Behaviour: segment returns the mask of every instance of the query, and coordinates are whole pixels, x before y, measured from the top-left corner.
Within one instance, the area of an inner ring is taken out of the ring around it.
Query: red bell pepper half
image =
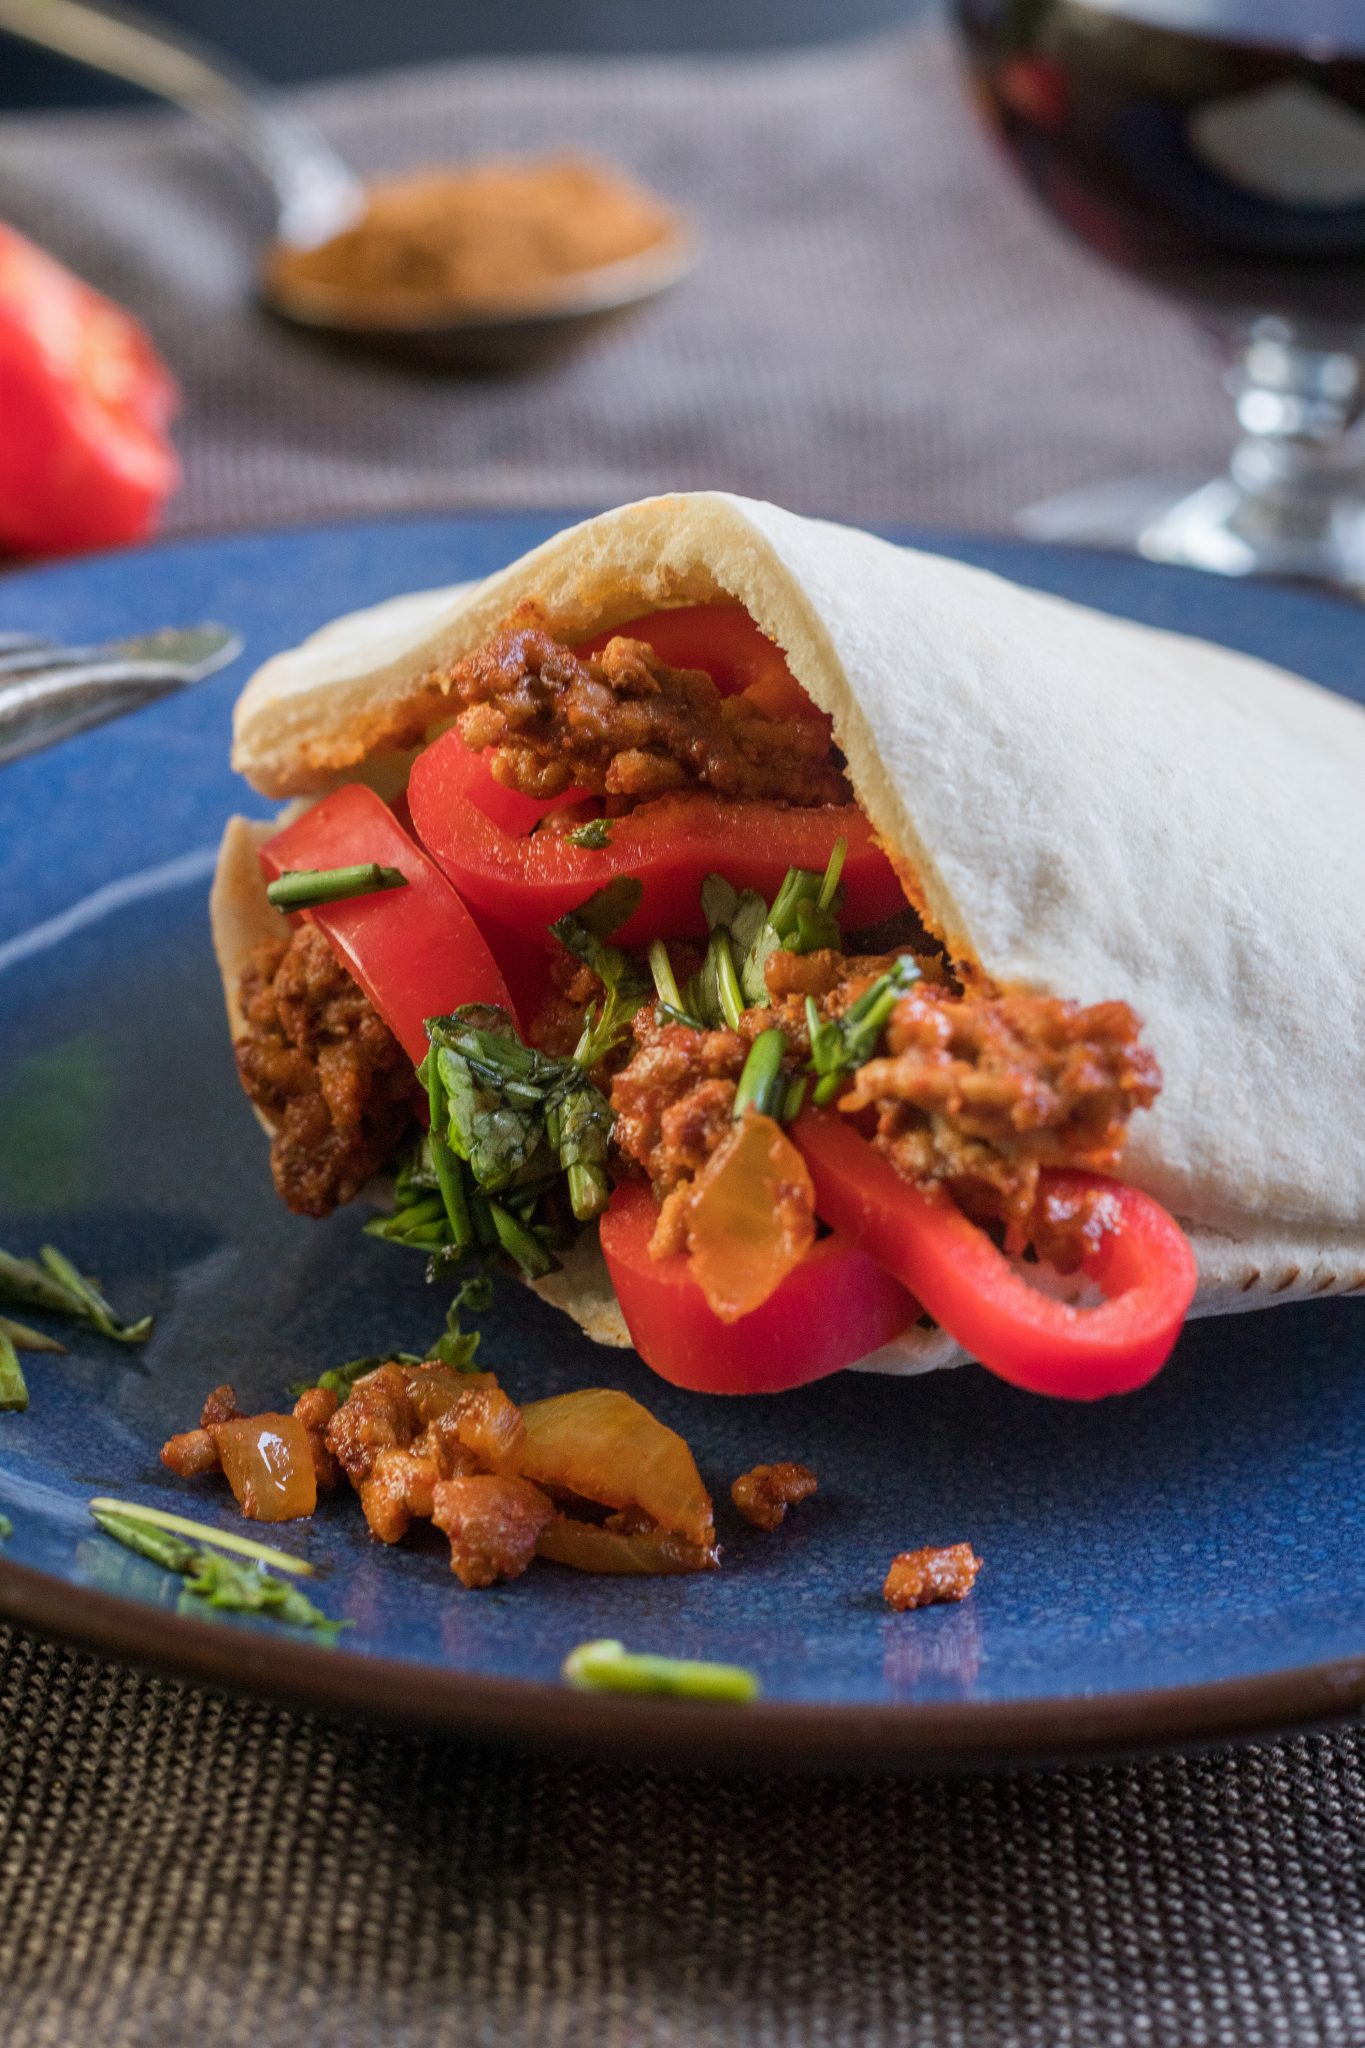
[[[989,1237],[949,1201],[932,1197],[909,1183],[837,1112],[806,1111],[791,1130],[813,1177],[818,1215],[909,1288],[929,1313],[990,1370],[1020,1387],[1055,1396],[1086,1400],[1132,1390],[1155,1375],[1170,1354],[1197,1286],[1196,1257],[1183,1231],[1157,1202],[1133,1188],[1098,1175],[1054,1168],[1042,1176],[1048,1192],[1066,1197],[1101,1192],[1105,1233],[1080,1268],[1107,1298],[1094,1308],[1063,1303],[1031,1287]]]
[[[37,554],[129,542],[145,536],[179,479],[179,465],[165,430],[178,405],[178,389],[143,330],[131,317],[10,228],[0,224],[0,545]]]
[[[893,1340],[915,1321],[920,1309],[909,1293],[854,1244],[835,1234],[820,1240],[760,1307],[732,1323],[723,1322],[710,1307],[684,1253],[655,1261],[647,1249],[659,1213],[651,1191],[639,1183],[618,1186],[600,1226],[603,1255],[635,1349],[653,1370],[674,1384],[699,1392],[760,1394],[779,1392],[839,1371]]]
[[[429,1049],[423,1021],[467,1003],[489,1003],[513,1010],[506,983],[483,936],[459,896],[376,793],[355,783],[333,792],[261,847],[260,861],[268,881],[287,870],[319,870],[371,861],[400,870],[407,886],[338,901],[300,913],[314,922],[417,1065]]]

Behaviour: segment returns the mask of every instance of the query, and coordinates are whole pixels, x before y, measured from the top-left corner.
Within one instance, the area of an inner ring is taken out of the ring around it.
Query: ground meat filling
[[[897,1005],[886,1034],[887,1054],[860,1067],[839,1103],[845,1112],[875,1111],[877,1143],[909,1181],[942,1185],[975,1221],[1004,1222],[1012,1251],[1032,1241],[1039,1255],[1067,1271],[1078,1265],[1095,1222],[1086,1206],[1038,1204],[1038,1175],[1044,1166],[1069,1166],[1109,1173],[1118,1163],[1131,1113],[1154,1102],[1160,1087],[1159,1069],[1140,1041],[1140,1021],[1123,1002],[1083,1006],[1056,998],[958,988],[947,980],[941,961],[921,961],[923,978]],[[693,1186],[731,1126],[736,1085],[753,1038],[775,1023],[788,1035],[790,1071],[796,1073],[810,1051],[804,1001],[811,996],[821,1017],[840,1017],[890,965],[894,956],[849,956],[822,950],[806,955],[775,953],[765,968],[771,1005],[744,1013],[739,1031],[705,1031],[656,1022],[648,1005],[636,1017],[634,1050],[611,1084],[615,1145],[625,1160],[648,1176],[662,1207],[651,1248],[658,1258],[686,1249]]]
[[[234,1050],[245,1093],[274,1127],[272,1171],[277,1191],[291,1211],[318,1218],[354,1197],[374,1174],[389,1168],[423,1101],[410,1059],[314,926],[303,923],[286,941],[268,940],[251,953],[239,987],[245,1029]]]
[[[852,795],[820,718],[769,718],[741,694],[723,698],[705,671],[668,668],[641,642],[617,636],[598,654],[582,660],[535,620],[511,623],[451,671],[449,689],[461,708],[457,723],[465,742],[475,752],[491,748],[494,779],[535,798],[550,799],[574,787],[607,797],[642,800],[674,792],[705,790],[729,799],[774,799],[801,806],[849,803]]]
[[[1034,1213],[1041,1167],[1070,1166],[1108,1173],[1117,1165],[1131,1113],[1154,1102],[1162,1083],[1158,1067],[1140,1041],[1140,1021],[1126,1003],[1112,1002],[1085,1007],[1063,999],[1025,994],[956,996],[920,983],[899,1001],[887,1030],[888,1054],[861,1067],[840,1106],[848,1111],[876,1110],[876,1142],[908,1180],[943,1184],[969,1216],[1005,1221],[1013,1250],[1029,1240],[1024,1227]],[[1057,1217],[1055,1236],[1065,1237],[1086,1219]]]

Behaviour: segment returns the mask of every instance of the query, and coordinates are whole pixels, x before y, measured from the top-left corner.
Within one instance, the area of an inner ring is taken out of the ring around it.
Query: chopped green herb
[[[493,1298],[492,1278],[485,1266],[481,1266],[461,1283],[447,1310],[443,1332],[424,1354],[399,1349],[355,1359],[323,1372],[317,1379],[291,1383],[287,1392],[295,1399],[316,1386],[336,1394],[344,1402],[359,1380],[388,1363],[415,1365],[436,1362],[458,1371],[472,1371],[480,1339],[479,1333],[462,1330],[461,1313],[479,1314],[491,1307]]]
[[[678,1008],[667,1002],[658,1002],[655,1007],[656,1021],[666,1019],[671,1022],[695,1030],[702,1030],[706,1028],[702,1021],[686,1010]]]
[[[435,1361],[454,1370],[464,1372],[477,1370],[474,1362],[480,1341],[480,1332],[466,1332],[461,1325],[461,1313],[480,1314],[492,1306],[493,1289],[491,1276],[485,1264],[468,1277],[460,1286],[447,1311],[444,1331],[425,1355],[425,1361]]]
[[[737,1029],[740,1016],[750,1000],[766,1000],[766,990],[751,998],[743,985],[736,961],[744,961],[763,926],[768,912],[763,898],[754,891],[738,892],[722,875],[711,873],[702,881],[701,900],[710,935],[704,963],[688,984],[684,1007],[701,1025]]]
[[[599,938],[607,938],[625,924],[640,906],[644,893],[643,884],[636,877],[618,876],[591,895],[571,913],[558,921],[558,925],[573,924],[583,928]],[[558,926],[551,926],[552,930],[558,935]],[[576,951],[571,944],[569,950]]]
[[[125,1326],[93,1282],[79,1272],[72,1262],[52,1246],[43,1246],[37,1261],[0,1252],[0,1301],[43,1310],[88,1323],[107,1336],[124,1343],[140,1344],[151,1334],[154,1318],[147,1316]]]
[[[6,1515],[0,1512],[0,1542],[7,1539],[13,1535],[13,1524]]]
[[[783,1071],[782,1063],[788,1049],[787,1039],[781,1030],[774,1027],[759,1034],[752,1044],[739,1078],[733,1105],[733,1117],[738,1120],[751,1108],[761,1114],[778,1117],[784,1108],[787,1094],[787,1078]]]
[[[701,1029],[700,1022],[684,1010],[683,1001],[665,942],[661,939],[653,940],[648,949],[648,961],[660,1006],[678,1021],[685,1021]]]
[[[223,1531],[167,1511],[108,1497],[92,1498],[88,1506],[96,1519],[105,1514],[161,1532],[189,1539],[192,1544],[206,1543],[248,1558],[267,1567],[273,1567],[297,1576],[312,1576],[315,1568],[307,1561],[231,1531]]]
[[[584,823],[570,831],[566,836],[571,843],[588,850],[603,850],[611,845],[611,835],[608,821],[601,816]]]
[[[572,1211],[580,1222],[602,1213],[611,1195],[606,1170],[606,1160],[614,1120],[610,1105],[600,1090],[583,1076],[576,1084],[569,1082],[547,1106],[546,1130],[567,1178]]]
[[[185,1579],[188,1602],[201,1601],[212,1608],[234,1612],[263,1613],[288,1624],[308,1628],[330,1641],[350,1622],[336,1622],[324,1614],[302,1591],[259,1562],[242,1563],[205,1544],[194,1544],[125,1504],[91,1502],[91,1513],[98,1527],[118,1543]],[[222,1545],[226,1539],[214,1530],[202,1532],[213,1545]],[[298,1570],[300,1561],[289,1560],[292,1569]]]
[[[461,1165],[446,1139],[447,1103],[438,1061],[433,1048],[424,1062],[430,1122],[426,1143],[427,1152],[440,1196],[440,1211],[448,1228],[450,1246],[461,1253],[473,1242],[473,1229]]]
[[[767,960],[779,949],[802,953],[824,948],[838,948],[843,944],[837,915],[842,901],[840,879],[847,851],[847,841],[841,837],[835,844],[824,872],[790,868],[769,911],[752,937],[744,954],[741,981],[748,1004],[760,1004],[767,1001],[765,971]]]
[[[756,1674],[743,1666],[628,1652],[619,1640],[603,1639],[582,1643],[566,1656],[562,1669],[566,1682],[581,1689],[658,1695],[721,1702],[748,1702],[758,1697],[762,1688]]]
[[[364,1227],[367,1234],[430,1252],[451,1243],[446,1206],[439,1184],[429,1132],[420,1133],[405,1150],[397,1171],[393,1211],[370,1219]]]
[[[620,1040],[648,987],[636,974],[625,952],[605,942],[609,936],[632,916],[643,898],[643,885],[634,877],[619,877],[551,926],[551,934],[572,954],[590,967],[604,984],[604,996],[600,1005],[585,1018],[583,1033],[573,1055],[574,1062],[587,1071],[599,1064]]]
[[[806,998],[806,1012],[811,1044],[811,1070],[817,1077],[813,1100],[818,1104],[827,1104],[839,1093],[850,1073],[873,1056],[879,1039],[901,994],[920,978],[920,969],[911,955],[902,955],[840,1018],[821,1020],[813,998]]]
[[[272,905],[286,913],[319,907],[328,903],[407,886],[407,879],[399,869],[372,862],[321,870],[286,870],[267,886],[267,896]]]
[[[70,1260],[53,1246],[46,1245],[40,1248],[40,1261],[54,1279],[68,1289],[75,1302],[82,1305],[72,1313],[81,1313],[103,1334],[121,1342],[138,1345],[152,1333],[153,1319],[148,1315],[129,1325],[121,1324],[113,1309],[92,1281],[82,1275]]]
[[[512,1183],[551,1178],[556,1168],[545,1134],[545,1098],[562,1077],[561,1064],[524,1045],[507,1013],[489,1006],[471,1005],[426,1023],[431,1046],[423,1071],[433,1103],[433,1135],[442,1138],[456,1157],[467,1162],[474,1185],[486,1192],[497,1192]],[[433,1068],[438,1086],[432,1089]]]
[[[0,1316],[0,1334],[7,1336],[17,1349],[54,1354],[65,1355],[66,1347],[55,1338],[11,1318]]]
[[[29,1404],[29,1393],[14,1341],[7,1333],[0,1332],[0,1412],[24,1412]]]
[[[529,1278],[540,1278],[555,1270],[558,1262],[531,1228],[506,1205],[489,1200],[487,1205],[492,1221],[497,1243],[517,1264]]]
[[[784,1123],[793,1122],[800,1113],[805,1101],[809,1088],[809,1077],[805,1075],[796,1075],[787,1084],[778,1120]]]

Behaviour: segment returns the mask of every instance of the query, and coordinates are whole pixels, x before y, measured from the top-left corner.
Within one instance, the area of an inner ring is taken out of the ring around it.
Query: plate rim
[[[1193,1685],[1003,1701],[972,1701],[847,1705],[765,1699],[742,1705],[580,1692],[563,1685],[487,1676],[434,1664],[336,1651],[259,1627],[239,1628],[163,1610],[0,1557],[0,1618],[168,1677],[335,1716],[458,1733],[489,1742],[659,1763],[806,1771],[925,1772],[1071,1763],[1328,1727],[1365,1715],[1365,1654]]]
[[[1365,1716],[1365,1653],[1200,1683],[1013,1700],[842,1704],[764,1699],[740,1706],[578,1692],[560,1684],[488,1676],[438,1664],[334,1651],[266,1627],[234,1628],[89,1587],[0,1554],[0,1621],[172,1678],[326,1714],[471,1735],[481,1740],[656,1763],[808,1771],[936,1772],[1069,1763],[1325,1727]],[[165,534],[139,546],[92,550],[80,557],[0,565],[4,588],[93,565],[191,553],[252,540],[294,540],[405,524],[477,527],[487,521],[572,522],[593,516],[593,507],[498,503],[471,506],[405,506]],[[1146,562],[1113,549],[1082,548],[1003,530],[881,520],[855,523],[903,544],[948,552],[1000,545],[1045,558],[1087,556],[1119,561],[1167,582],[1209,580],[1199,571]],[[1254,589],[1340,613],[1359,609],[1342,594],[1261,578]]]

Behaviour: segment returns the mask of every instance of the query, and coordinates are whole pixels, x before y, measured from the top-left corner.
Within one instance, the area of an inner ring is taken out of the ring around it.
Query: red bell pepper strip
[[[1042,1175],[1046,1190],[1065,1197],[1102,1193],[1104,1234],[1080,1268],[1107,1296],[1097,1307],[1081,1307],[1055,1300],[1030,1286],[988,1236],[951,1203],[915,1188],[837,1112],[806,1111],[791,1132],[811,1171],[819,1216],[907,1286],[935,1319],[997,1376],[1035,1392],[1087,1400],[1139,1387],[1154,1375],[1169,1356],[1195,1292],[1198,1277],[1194,1253],[1182,1230],[1159,1204],[1136,1189],[1099,1175],[1051,1168]]]
[[[333,792],[260,848],[260,863],[268,881],[287,870],[319,870],[374,861],[401,871],[407,886],[338,901],[300,913],[315,924],[417,1065],[429,1049],[423,1021],[467,1003],[487,1003],[513,1009],[506,984],[490,949],[459,896],[376,793],[356,783]]]
[[[769,716],[823,721],[827,728],[831,723],[794,679],[783,650],[765,635],[741,606],[730,604],[702,604],[637,616],[575,645],[574,652],[583,658],[601,651],[610,639],[619,636],[646,642],[661,661],[673,668],[701,669],[708,673],[722,696],[742,693]]]
[[[840,835],[849,843],[842,875],[845,924],[854,929],[881,921],[905,907],[905,893],[864,816],[855,805],[796,807],[765,801],[728,801],[705,794],[672,794],[642,804],[609,824],[610,842],[603,848],[581,847],[556,831],[517,835],[499,827],[479,800],[488,779],[487,766],[452,729],[423,751],[413,768],[407,793],[415,829],[423,844],[469,905],[514,930],[538,934],[618,875],[635,875],[645,888],[639,908],[614,938],[619,944],[644,944],[656,937],[705,936],[706,925],[700,902],[700,882],[716,870],[738,888],[755,888],[771,899],[791,866],[821,871]]]
[[[761,1306],[734,1323],[725,1323],[711,1310],[684,1254],[654,1260],[647,1249],[659,1212],[651,1191],[641,1184],[624,1184],[617,1188],[601,1224],[601,1247],[633,1344],[645,1362],[665,1380],[700,1393],[776,1393],[836,1372],[890,1342],[917,1319],[919,1306],[906,1290],[849,1241],[835,1234],[820,1240]]]
[[[179,479],[179,465],[165,430],[178,405],[178,389],[143,330],[132,318],[9,227],[0,225],[0,544],[37,554],[129,542],[145,535]]]

